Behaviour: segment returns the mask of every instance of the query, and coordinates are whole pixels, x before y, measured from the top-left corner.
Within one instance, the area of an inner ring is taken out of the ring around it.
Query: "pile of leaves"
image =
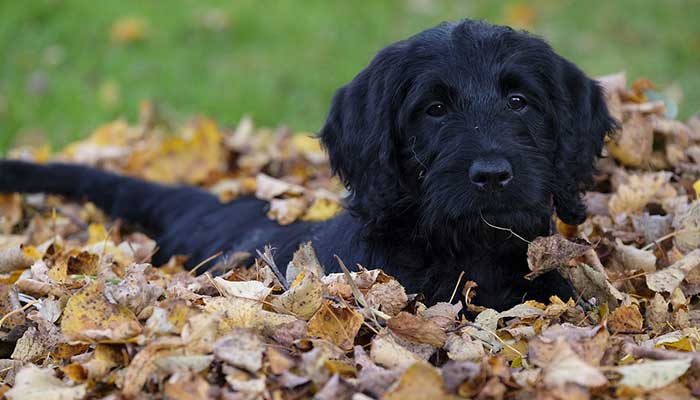
[[[373,266],[343,266],[344,273],[325,275],[310,243],[303,244],[289,263],[285,279],[280,278],[272,250],[262,249],[254,266],[236,264],[238,257],[227,258],[224,275],[196,274],[183,270],[184,257],[173,257],[166,265],[154,267],[148,262],[156,250],[155,241],[132,227],[110,220],[91,204],[79,204],[48,195],[3,195],[0,200],[0,392],[10,399],[146,398],[297,399],[444,399],[462,397],[485,399],[521,398],[558,399],[615,398],[684,399],[700,395],[700,299],[700,120],[693,118],[684,123],[674,119],[674,103],[643,79],[628,87],[624,73],[601,78],[612,113],[623,125],[610,137],[594,190],[586,195],[591,217],[579,228],[558,224],[560,234],[534,240],[529,246],[530,280],[554,268],[570,280],[580,296],[576,299],[551,298],[548,304],[527,301],[501,313],[470,302],[479,287],[475,282],[456,282],[452,302],[424,306],[420,294],[406,293],[400,282]],[[44,148],[16,149],[10,156],[37,161],[58,160],[77,162],[162,182],[181,182],[203,186],[227,202],[251,194],[270,201],[269,217],[284,225],[300,219],[315,221],[330,218],[340,210],[341,185],[332,178],[325,155],[312,135],[257,128],[246,118],[231,132],[202,117],[177,130],[161,119],[151,103],[143,103],[138,125],[117,121],[98,128],[90,137],[54,154]]]

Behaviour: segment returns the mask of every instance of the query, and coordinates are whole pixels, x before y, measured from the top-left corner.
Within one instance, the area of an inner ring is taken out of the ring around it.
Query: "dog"
[[[386,47],[353,80],[336,92],[325,124],[318,135],[329,156],[331,167],[348,189],[344,212],[325,222],[298,222],[282,227],[265,217],[266,202],[248,196],[223,205],[213,195],[194,187],[165,186],[82,166],[63,164],[40,165],[12,160],[0,160],[0,192],[47,192],[91,201],[115,218],[135,222],[154,232],[159,248],[153,263],[163,263],[173,254],[190,255],[190,267],[216,252],[254,251],[269,243],[275,248],[278,265],[285,265],[300,244],[311,240],[326,271],[339,271],[335,254],[347,263],[380,268],[397,278],[409,292],[425,294],[427,303],[449,300],[461,274],[478,284],[474,303],[501,311],[527,299],[546,301],[552,294],[566,300],[573,295],[570,285],[554,270],[532,281],[525,280],[527,240],[550,234],[554,212],[566,224],[579,224],[587,218],[582,192],[592,179],[607,133],[617,127],[605,104],[601,88],[572,63],[555,53],[545,41],[522,31],[470,19],[452,23],[444,23]]]

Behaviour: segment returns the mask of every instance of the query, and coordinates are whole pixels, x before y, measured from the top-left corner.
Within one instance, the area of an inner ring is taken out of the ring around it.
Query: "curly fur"
[[[264,218],[265,203],[250,197],[224,205],[197,189],[160,186],[91,169],[59,164],[40,166],[10,161],[0,161],[0,191],[49,192],[91,199],[114,216],[141,223],[154,231],[161,249],[155,260],[160,263],[173,254],[190,254],[192,265],[219,250],[252,251],[268,243],[275,245],[280,265],[285,265],[300,242],[312,239],[327,270],[336,270],[335,253],[346,262],[384,268],[411,291],[425,293],[429,302],[447,301],[461,272],[478,284],[476,303],[500,310],[527,298],[544,300],[554,293],[568,298],[571,289],[557,273],[548,273],[532,282],[526,281],[526,243],[503,227],[528,240],[549,234],[553,212],[570,225],[581,223],[587,216],[581,193],[591,178],[607,132],[615,127],[597,84],[571,63],[555,53],[543,40],[520,31],[465,19],[456,23],[446,23],[384,48],[358,76],[336,92],[326,123],[319,135],[334,169],[349,189],[345,212],[331,221],[320,223],[298,222],[282,228]],[[470,184],[469,169],[476,159],[488,156],[501,157],[512,165],[513,179],[503,191],[485,192]],[[513,91],[525,95],[529,105],[518,113],[506,107],[507,98]],[[433,101],[443,102],[450,112],[440,119],[428,117],[424,110]]]

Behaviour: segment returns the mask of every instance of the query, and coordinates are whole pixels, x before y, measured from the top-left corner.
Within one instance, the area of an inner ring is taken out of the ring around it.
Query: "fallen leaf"
[[[214,346],[214,354],[217,358],[237,367],[253,372],[257,372],[262,366],[262,361],[264,348],[264,344],[258,335],[248,330],[242,329],[234,329],[231,333],[217,341]]]
[[[654,272],[656,269],[656,257],[653,252],[642,250],[632,246],[625,245],[618,239],[616,242],[615,251],[614,255],[616,259],[622,266],[624,271],[629,271],[640,270],[646,272]]]
[[[22,205],[22,197],[18,194],[0,194],[0,233],[6,235],[10,235],[14,226],[21,221],[23,216]]]
[[[446,392],[441,374],[437,369],[423,362],[416,362],[406,369],[399,379],[384,395],[382,399],[393,400],[429,399],[433,400],[444,399],[451,399],[452,397]]]
[[[282,195],[297,196],[304,193],[304,188],[300,186],[288,183],[261,173],[256,176],[256,192],[255,194],[257,198],[265,200],[271,200]]]
[[[294,282],[299,273],[305,270],[308,270],[320,277],[324,275],[323,268],[318,260],[314,249],[310,241],[301,244],[298,250],[294,254],[292,259],[288,264],[285,276],[288,282]]]
[[[545,237],[538,237],[528,245],[527,258],[528,266],[532,272],[528,273],[525,277],[528,279],[532,279],[544,273],[558,268],[572,259],[583,255],[591,246],[587,243],[580,243],[571,241],[559,235],[553,235]]]
[[[304,270],[296,277],[289,290],[272,300],[272,306],[278,312],[289,314],[307,320],[313,316],[321,306],[323,302],[322,294],[323,292],[323,286],[318,276],[310,270]]]
[[[125,341],[139,334],[142,329],[135,315],[127,307],[110,303],[104,295],[104,282],[94,281],[70,298],[66,305],[61,322],[61,328],[64,335],[70,340],[93,342],[98,341],[107,341],[116,342]]]
[[[445,342],[447,336],[443,329],[438,326],[435,322],[421,318],[405,312],[402,312],[387,321],[387,327],[396,335],[412,342],[430,344],[437,347],[441,347]]]
[[[80,385],[69,386],[54,376],[50,370],[40,368],[30,364],[20,370],[15,379],[15,385],[4,395],[10,400],[61,400],[82,399],[86,393],[86,385]]]
[[[288,225],[294,222],[301,217],[307,208],[307,201],[303,198],[289,198],[285,199],[270,199],[270,208],[267,214],[268,218],[277,222],[281,225]]]
[[[447,338],[444,347],[447,352],[448,357],[452,360],[461,361],[479,361],[485,357],[484,347],[481,341],[472,340],[468,335],[459,335],[452,333],[447,335]]]
[[[345,380],[341,378],[338,374],[334,374],[332,378],[315,394],[314,399],[323,400],[338,400],[351,399],[353,394],[355,391],[354,386],[349,383]]]
[[[236,281],[229,281],[219,277],[214,278],[217,288],[222,291],[223,295],[227,297],[245,299],[261,302],[266,299],[268,295],[272,292],[272,289],[265,286],[262,282],[253,280],[240,282]]]
[[[584,362],[571,348],[563,339],[558,339],[556,343],[553,357],[550,363],[544,366],[542,372],[544,384],[549,388],[561,387],[567,384],[571,383],[591,388],[596,388],[606,385],[608,382],[604,375],[597,369]]]
[[[609,201],[609,208],[612,215],[615,216],[622,214],[629,215],[639,212],[648,204],[653,201],[660,201],[665,198],[675,197],[677,191],[668,183],[672,175],[671,173],[663,171],[654,173],[646,173],[639,175],[630,175],[627,182],[619,186]]]
[[[632,113],[631,117],[624,122],[622,131],[614,136],[614,140],[608,143],[608,148],[612,156],[626,166],[636,167],[640,167],[644,166],[651,156],[653,140],[653,125],[650,118],[639,113]]]
[[[696,200],[691,203],[685,211],[676,215],[673,221],[673,225],[676,230],[673,240],[674,243],[679,250],[684,253],[688,253],[696,249],[700,248],[700,200]]]
[[[649,302],[646,308],[645,315],[645,320],[647,324],[653,331],[658,332],[666,328],[669,320],[668,303],[661,294],[655,293],[654,297]]]
[[[203,378],[201,376],[189,371],[179,371],[175,373],[165,382],[163,391],[166,398],[176,400],[193,400],[210,398],[210,384]]]
[[[651,390],[663,387],[674,381],[684,374],[690,366],[691,362],[690,358],[686,359],[672,360],[647,361],[639,364],[628,365],[617,367],[616,371],[622,375],[619,385],[635,387],[644,390]]]
[[[155,359],[154,363],[158,368],[169,373],[174,373],[180,371],[191,371],[197,373],[201,372],[207,369],[214,360],[214,355],[175,355],[173,356],[164,356]]]
[[[343,209],[339,202],[328,198],[318,198],[318,196],[307,209],[302,217],[302,220],[316,222],[328,220],[332,218],[342,211]]]
[[[599,365],[609,345],[610,333],[601,325],[590,327],[579,327],[565,323],[566,324],[552,326],[543,331],[540,335],[532,339],[529,343],[528,354],[528,358],[534,365],[546,367],[556,355],[558,341],[565,341],[576,354],[584,360],[587,364],[595,366]]]
[[[25,317],[25,313],[17,312],[21,307],[19,297],[19,293],[15,285],[0,283],[0,314],[4,320],[0,327],[9,330],[24,325],[26,320]]]
[[[643,325],[643,318],[637,305],[626,305],[619,307],[612,312],[608,318],[607,325],[612,332],[641,332]]]
[[[352,349],[355,338],[364,320],[361,314],[347,307],[324,300],[321,305],[308,323],[308,335],[323,338],[335,344],[342,349],[347,350]]]
[[[27,255],[22,246],[18,245],[6,249],[0,250],[0,273],[7,273],[15,270],[29,268],[32,264],[35,261]]]
[[[399,344],[390,332],[385,331],[374,337],[372,341],[370,353],[371,359],[374,363],[384,366],[390,369],[404,370],[417,362],[422,362],[423,360],[412,352]]]
[[[397,281],[393,279],[387,282],[374,284],[364,296],[368,304],[368,307],[379,310],[390,316],[394,316],[407,306],[408,302],[408,297],[403,286]]]
[[[678,287],[689,273],[700,264],[700,249],[696,249],[686,255],[681,259],[670,266],[664,269],[655,272],[651,274],[646,275],[646,281],[648,288],[656,292],[666,292],[670,293]]]

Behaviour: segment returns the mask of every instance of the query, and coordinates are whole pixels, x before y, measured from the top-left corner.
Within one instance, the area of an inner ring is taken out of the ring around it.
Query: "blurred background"
[[[356,0],[348,1],[310,0],[281,0],[271,1],[131,0],[88,2],[81,0],[0,0],[0,152],[13,145],[47,142],[57,147],[84,136],[100,124],[122,116],[135,121],[140,100],[151,99],[158,103],[167,118],[183,119],[200,114],[211,116],[225,126],[233,126],[247,112],[258,124],[275,126],[283,122],[295,130],[315,132],[322,124],[333,90],[350,80],[381,47],[444,21],[469,17],[526,29],[546,38],[559,53],[572,60],[593,76],[627,70],[629,82],[644,76],[656,83],[680,104],[680,118],[700,112],[700,0],[648,0],[580,1],[541,0],[521,1]]]

